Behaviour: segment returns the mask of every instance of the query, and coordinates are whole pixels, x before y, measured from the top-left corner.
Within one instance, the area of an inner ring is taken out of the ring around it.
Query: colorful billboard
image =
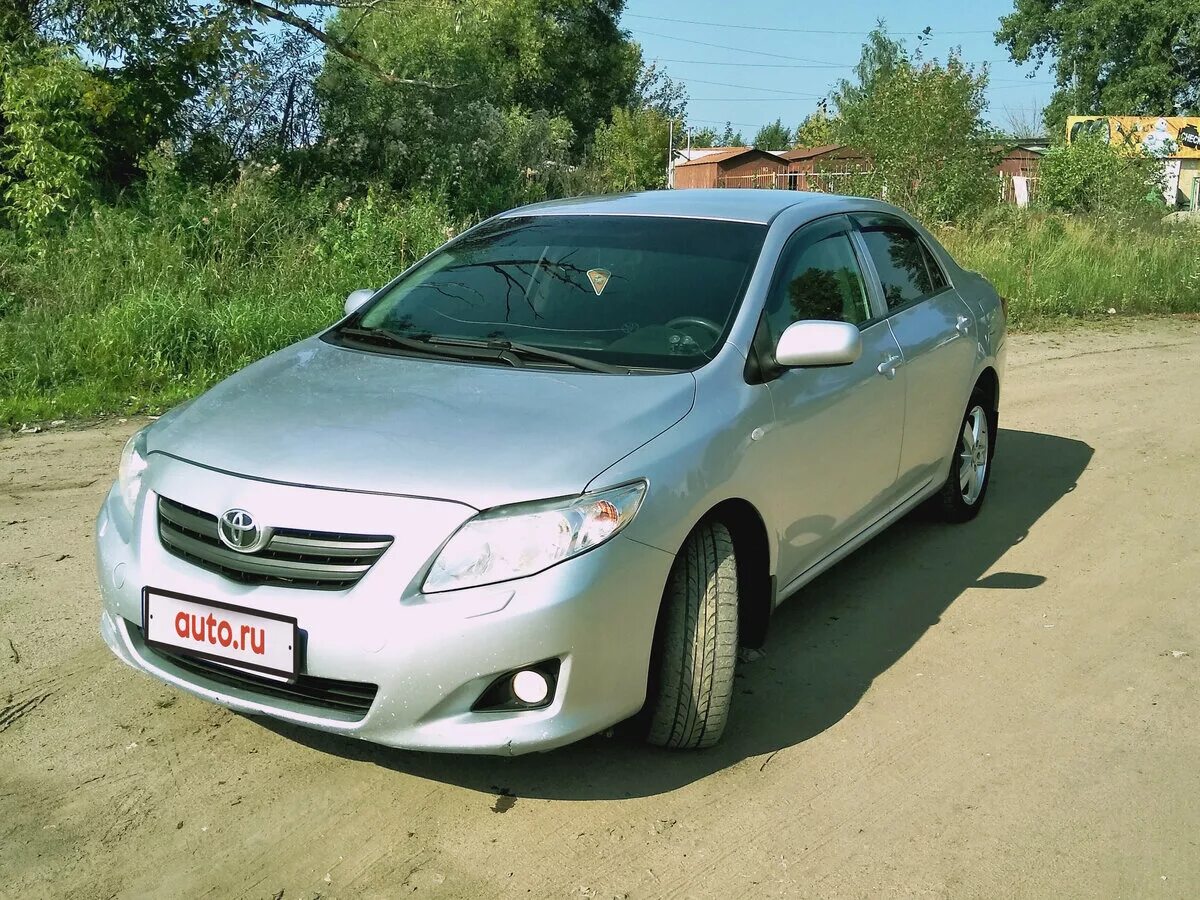
[[[1200,117],[1073,116],[1067,118],[1067,143],[1086,135],[1093,135],[1115,146],[1140,146],[1153,156],[1177,159],[1200,159]]]

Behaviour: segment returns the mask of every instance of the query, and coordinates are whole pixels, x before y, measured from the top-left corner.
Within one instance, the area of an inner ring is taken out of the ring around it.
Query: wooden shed
[[[995,148],[1003,154],[996,169],[997,173],[1008,177],[1017,176],[1031,177],[1036,176],[1040,162],[1045,151],[1035,147],[1025,146]]]
[[[779,186],[777,177],[786,173],[787,161],[770,152],[749,148],[731,148],[722,152],[710,154],[689,161],[676,164],[674,168],[674,187],[678,189],[697,188],[771,188]]]

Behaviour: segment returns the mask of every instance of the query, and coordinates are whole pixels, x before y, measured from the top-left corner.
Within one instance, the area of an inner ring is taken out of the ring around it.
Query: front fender
[[[743,375],[745,358],[734,345],[728,343],[715,360],[696,373],[697,395],[691,412],[676,424],[597,475],[588,486],[588,491],[639,478],[647,478],[650,488],[642,508],[624,533],[631,538],[675,555],[695,525],[715,506],[730,499],[744,500],[754,506],[767,527],[771,574],[775,573],[778,550],[778,527],[770,518],[770,476],[753,468],[753,453],[747,452],[760,435],[755,430],[766,430],[775,421],[771,398],[765,385],[746,385]]]

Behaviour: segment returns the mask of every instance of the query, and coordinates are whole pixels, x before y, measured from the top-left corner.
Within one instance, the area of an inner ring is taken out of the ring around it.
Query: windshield
[[[490,221],[447,246],[342,325],[346,331],[377,330],[407,337],[507,341],[623,366],[679,370],[696,368],[717,353],[729,329],[766,233],[766,226],[706,220],[619,216],[531,216]]]

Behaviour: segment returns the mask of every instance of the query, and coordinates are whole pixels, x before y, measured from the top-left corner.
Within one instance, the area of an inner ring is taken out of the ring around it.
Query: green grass
[[[261,185],[246,182],[221,195],[163,191],[131,205],[101,208],[36,247],[20,241],[11,233],[0,232],[0,423],[9,425],[42,419],[158,411],[195,394],[231,372],[336,320],[349,290],[380,285],[454,232],[443,206],[429,199],[335,198],[319,192],[299,197],[276,195]]]
[[[1089,319],[1112,315],[1160,315],[1200,312],[1200,228],[1190,225],[1132,224],[1092,218],[1003,210],[970,225],[943,229],[938,234],[948,249],[964,267],[983,273],[1010,302],[1010,322],[1015,329],[1046,328],[1064,320]]]
[[[456,226],[440,203],[432,199],[377,196],[349,199],[320,191],[304,194],[282,191],[260,178],[214,193],[161,185],[123,206],[102,206],[34,245],[0,229],[0,425],[49,419],[159,411],[197,393],[233,371],[334,321],[349,290],[379,285],[452,234]],[[1125,224],[1001,209],[968,225],[942,229],[940,235],[960,263],[985,274],[1010,301],[1010,320],[1015,328],[1041,328],[1067,320],[1108,318],[1110,308],[1122,315],[1200,312],[1200,227]]]

